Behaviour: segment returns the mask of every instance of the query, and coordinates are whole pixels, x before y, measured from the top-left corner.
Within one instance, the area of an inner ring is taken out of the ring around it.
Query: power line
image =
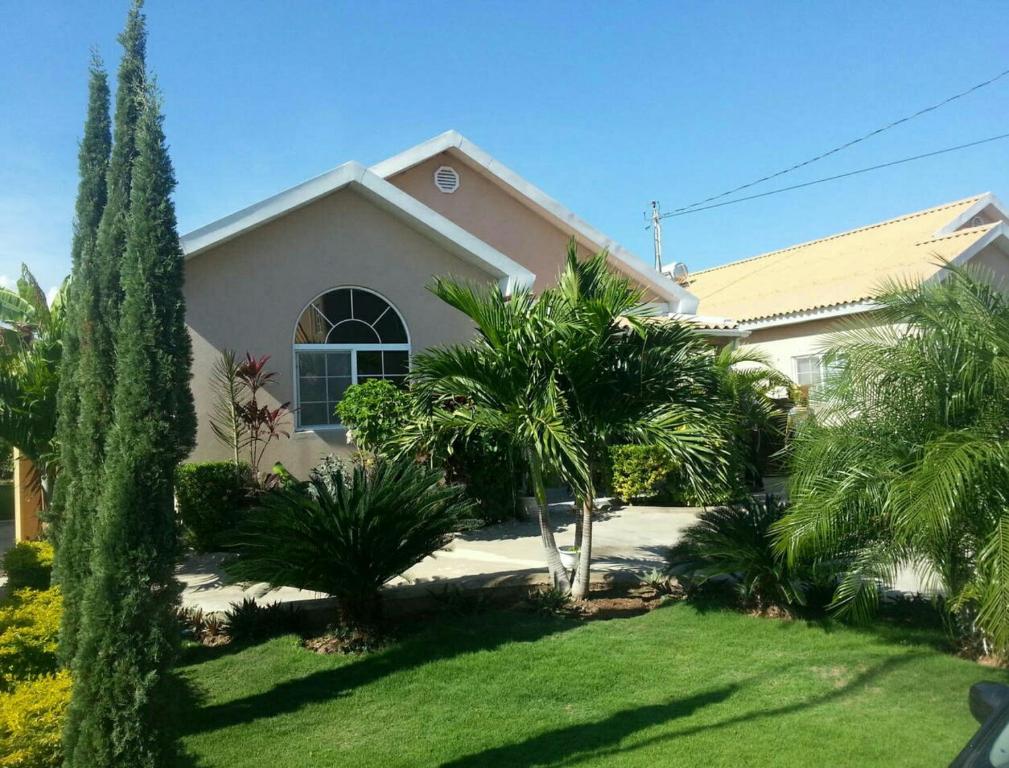
[[[771,174],[721,193],[675,209],[667,215],[672,216],[725,197],[804,167],[844,150],[902,124],[933,111],[994,83],[1009,74],[1008,68],[987,80],[976,84],[965,90],[907,116],[898,119],[857,138],[840,145],[811,158]]]
[[[963,144],[933,151],[823,178],[803,183],[793,185],[705,206],[688,209],[680,209],[667,213],[661,214],[661,218],[669,218],[682,216],[702,211],[731,205],[828,182],[931,157],[969,148],[988,143],[1009,138],[1009,133],[999,135]]]

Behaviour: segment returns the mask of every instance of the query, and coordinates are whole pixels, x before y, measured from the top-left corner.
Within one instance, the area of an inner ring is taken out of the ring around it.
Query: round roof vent
[[[973,217],[970,222],[969,226],[972,227],[982,226],[985,222],[984,218],[979,215]]]
[[[441,192],[449,194],[453,193],[459,188],[460,182],[460,178],[458,173],[452,166],[440,166],[434,173],[434,184]]]

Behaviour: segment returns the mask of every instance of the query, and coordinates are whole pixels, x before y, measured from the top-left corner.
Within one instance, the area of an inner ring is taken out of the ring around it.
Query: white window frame
[[[300,414],[301,399],[300,390],[299,357],[302,352],[324,353],[329,352],[349,351],[351,364],[351,386],[359,383],[357,371],[357,353],[370,351],[391,352],[406,352],[408,356],[407,372],[412,368],[412,348],[410,332],[403,315],[395,305],[381,293],[365,287],[353,285],[341,285],[323,291],[317,295],[299,312],[295,327],[295,335],[302,316],[320,297],[337,290],[358,290],[371,293],[389,305],[385,312],[392,310],[398,315],[407,339],[407,343],[372,343],[350,344],[308,343],[293,343],[292,348],[292,360],[294,389],[295,423],[295,432],[343,431],[347,428],[342,424],[322,424],[314,425],[301,423]]]
[[[826,368],[823,355],[811,353],[810,354],[798,355],[792,357],[793,379],[798,386],[806,386],[811,390],[816,387],[822,385],[826,378]],[[799,380],[799,360],[809,360],[816,360],[816,366],[819,371],[819,381],[815,384],[802,384]]]

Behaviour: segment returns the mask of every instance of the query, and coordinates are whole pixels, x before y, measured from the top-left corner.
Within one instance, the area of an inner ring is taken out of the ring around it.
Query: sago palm
[[[0,439],[16,448],[35,465],[45,500],[56,468],[54,440],[57,411],[56,399],[65,315],[64,301],[65,285],[56,295],[51,306],[37,281],[27,267],[23,266],[21,275],[15,288],[0,288]]]
[[[946,265],[940,280],[916,284],[891,284],[880,298],[873,326],[851,325],[832,340],[827,356],[837,371],[816,395],[815,418],[800,428],[793,447],[792,510],[777,526],[779,547],[791,555],[843,556],[854,561],[837,591],[835,606],[855,616],[865,616],[876,606],[881,585],[892,582],[900,565],[911,562],[937,578],[961,632],[979,637],[987,650],[1005,656],[1009,650],[1009,305],[1003,286],[990,274]]]
[[[368,631],[381,630],[382,618],[381,587],[445,545],[473,510],[459,486],[444,484],[442,474],[408,459],[389,460],[378,457],[366,467],[357,463],[347,474],[339,464],[325,463],[314,471],[310,481],[280,488],[263,495],[261,506],[251,512],[236,536],[237,559],[228,565],[229,572],[236,578],[323,592],[337,597],[345,624]]]

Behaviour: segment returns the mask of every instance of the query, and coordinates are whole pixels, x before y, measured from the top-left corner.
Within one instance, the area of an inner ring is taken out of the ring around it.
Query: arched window
[[[308,305],[299,318],[294,340],[297,419],[299,428],[322,428],[340,425],[334,410],[347,387],[370,378],[388,379],[402,384],[409,369],[410,344],[407,329],[397,310],[378,294],[364,288],[340,288],[324,293]]]

